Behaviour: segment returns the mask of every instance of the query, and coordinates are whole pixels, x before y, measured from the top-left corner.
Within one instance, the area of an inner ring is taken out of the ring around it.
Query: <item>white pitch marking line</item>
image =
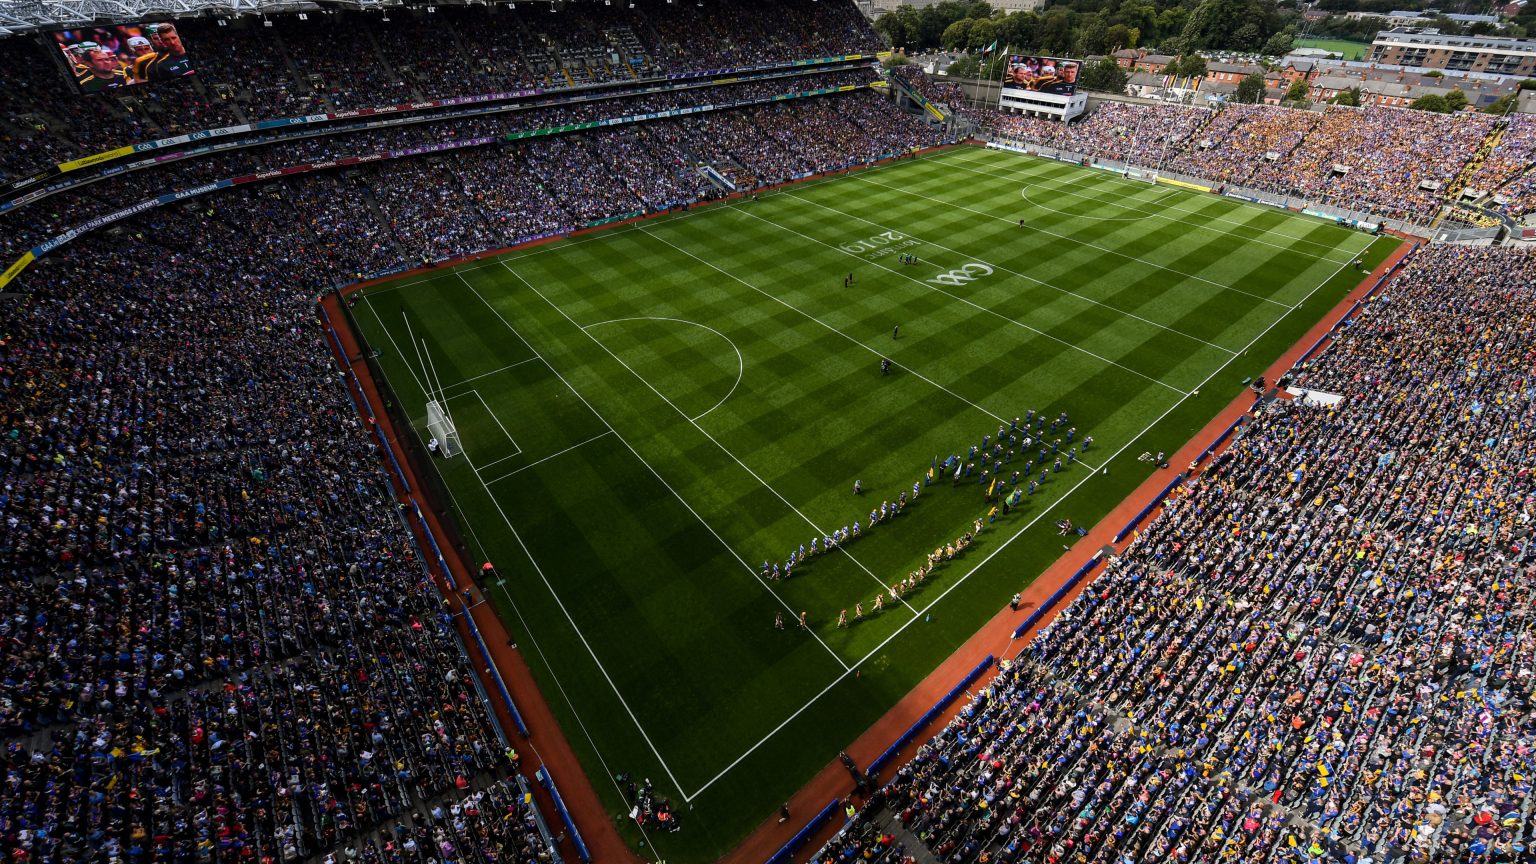
[[[1206,283],[1224,291],[1230,291],[1248,296],[1260,301],[1290,309],[1294,307],[1276,300],[1219,283],[1210,279],[1162,265],[1110,248],[1036,226],[1026,226],[1031,230],[1088,248],[1092,248],[1117,257],[1134,260],[1153,268],[1178,275],[1188,279]],[[1015,220],[954,202],[942,200],[906,189],[861,177],[853,177],[857,181],[874,185],[955,209],[962,210],[1012,224]],[[793,195],[799,200],[808,200]]]
[[[756,292],[776,302],[883,360],[885,355],[844,332],[780,298],[739,278],[706,260],[649,231],[641,231],[648,236],[701,263]],[[1007,419],[1000,416],[922,374],[914,368],[893,361],[893,366],[907,371],[926,383],[964,403],[993,419],[1006,423]],[[736,212],[752,216],[746,208],[738,208]],[[753,218],[763,219],[754,215]]]
[[[1203,344],[1229,354],[1234,353],[1229,349],[1180,330],[1146,318],[1129,311],[1088,297],[1039,279],[1003,266],[987,263],[990,267],[1048,288],[1091,304],[1103,307],[1125,317],[1136,319],[1157,328]],[[965,253],[932,241],[927,240],[905,231],[897,231],[867,218],[831,207],[812,200],[796,196],[792,196],[796,200],[818,207],[840,215],[870,224],[888,231],[899,233],[922,243],[964,258],[970,257]],[[885,269],[890,270],[877,262],[872,262]],[[814,241],[831,246],[822,241]],[[802,234],[800,236],[812,239]]]
[[[525,359],[482,374],[470,377],[444,388],[444,391],[452,390],[466,384],[507,371],[525,364],[539,361],[537,357],[530,357]]]
[[[476,388],[469,391],[479,400],[485,409],[492,417],[503,432],[508,441],[512,443],[516,451],[512,456],[521,455],[521,448],[506,429],[499,417],[490,407]]]
[[[827,686],[693,793],[684,795],[684,801],[691,802],[806,710],[850,674],[879,652],[917,619],[912,619],[904,623],[877,646],[853,664],[852,668]],[[1050,504],[930,602],[923,611],[926,615],[951,592],[961,585],[1021,535],[1074,493],[1096,474],[1088,474]],[[1199,387],[1178,399],[1139,433],[1130,437],[1125,443],[1105,460],[1105,466],[1110,463],[1224,370],[1235,360],[1234,356],[1212,371]],[[1251,340],[1242,353],[1246,352],[1275,326],[1290,315],[1279,317]],[[1341,266],[1311,290],[1298,305],[1302,305],[1345,267]],[[1374,238],[1365,250],[1375,243]]]
[[[504,475],[492,479],[487,483],[495,483],[509,478],[517,474],[591,443],[612,433],[611,428],[582,441],[512,471]]]
[[[393,335],[392,331],[384,322],[382,318],[365,296],[364,304],[376,320],[388,339],[420,390],[424,394],[424,398],[430,398],[429,390],[417,374],[414,368],[410,366],[408,360],[401,350]]]
[[[744,375],[744,358],[738,346],[729,337],[712,327],[701,323],[685,319],[657,316],[637,316],[632,317],[612,319],[582,326],[583,330],[607,324],[641,320],[667,321],[692,325],[709,331],[727,342],[735,351],[738,362],[738,373],[735,381],[725,396],[704,412],[689,419],[695,422],[712,412],[728,401],[740,384]]]
[[[802,511],[764,480],[752,469],[721,443],[711,434],[687,415],[667,397],[659,391],[646,379],[637,372],[615,353],[599,340],[594,337],[578,324],[560,307],[552,302],[527,279],[507,265],[506,269],[521,281],[547,304],[577,328],[627,370],[658,397],[692,425],[695,429],[735,462],[741,468],[800,518],[819,535],[824,536],[829,534],[812,520]],[[887,588],[886,584],[848,551],[844,545],[840,544],[836,547],[840,552],[862,570],[884,590]],[[906,600],[900,601],[916,616],[916,611]],[[719,270],[723,274],[735,280],[735,277],[723,270]],[[678,251],[702,261],[684,250],[678,249]],[[655,235],[641,229],[648,236],[655,237]],[[752,569],[743,559],[742,565]],[[664,240],[660,240],[668,245],[673,245]]]
[[[536,249],[516,249],[495,255],[493,259],[474,265],[456,264],[448,271],[380,286],[375,289],[364,289],[365,296],[380,295],[404,288],[427,283],[457,275],[462,272],[474,271],[496,266],[502,261],[517,261],[602,239],[609,239],[639,230],[643,222],[637,222],[627,227],[601,231],[587,237],[551,243]],[[734,208],[742,199],[721,206],[688,211],[651,219],[654,224],[664,224],[691,217],[723,212]],[[780,189],[763,193],[769,195],[780,194],[789,188],[806,189],[828,184],[850,175],[835,174],[816,180],[794,183]],[[913,160],[895,160],[863,171],[863,175],[911,164]],[[916,157],[920,161],[949,161],[945,158],[952,150]]]
[[[963,304],[1061,344],[1091,357],[1105,364],[1119,368],[1136,376],[1177,393],[1185,392],[1172,385],[1082,347],[1074,343],[997,312],[959,295],[949,292],[878,262],[869,262],[861,256],[792,229],[753,214],[748,215],[800,236],[805,239],[833,249],[913,282],[928,290],[947,296]],[[796,197],[795,199],[812,204],[816,203]],[[848,214],[841,214],[853,218],[861,218]],[[825,208],[840,213],[835,208]]]
[[[970,165],[989,164],[986,160],[969,159],[965,160],[947,160],[947,164],[972,173],[1017,182],[1027,179],[1036,186],[1042,186],[1051,194],[1068,195],[1094,201],[1091,196],[1069,190],[1081,179],[1094,178],[1111,182],[1156,188],[1153,184],[1140,182],[1104,173],[1075,176],[1061,187],[1044,187],[1044,181],[1029,168],[1004,170],[1009,173],[1001,174],[970,167]],[[1196,229],[1216,231],[1227,236],[1237,236],[1232,233],[1211,228],[1207,223],[1214,222],[1242,227],[1294,241],[1322,247],[1331,252],[1340,248],[1310,238],[1298,237],[1272,229],[1257,228],[1250,223],[1211,216],[1202,216],[1203,222],[1188,223],[1167,214],[1189,215],[1200,211],[1188,211],[1175,207],[1170,207],[1161,212],[1147,212],[1129,208],[1147,218],[1165,218]],[[1257,243],[1330,263],[1339,263],[1325,253],[1320,255],[1292,249],[1288,246],[1249,238],[1246,242]],[[1068,217],[1112,221],[1119,221],[1122,217],[1097,217],[1085,214],[1073,214],[1052,210]],[[1180,197],[1180,190],[1174,189],[1168,195],[1151,202],[1136,201],[1140,206],[1154,206],[1161,201]],[[1048,210],[1052,209],[1025,196],[1025,201]],[[1227,198],[1225,200],[1241,204],[1246,203]],[[1273,210],[1265,206],[1264,210]]]
[[[642,457],[639,453],[612,425],[601,413],[597,411],[575,387],[551,364],[511,325],[496,307],[489,303],[471,283],[460,277],[464,284],[470,288],[471,292],[499,318],[509,331],[519,338],[544,364],[577,398],[595,416],[604,423],[607,428],[635,457],[650,473],[669,490],[672,494],[717,540],[741,565],[745,569],[789,612],[791,616],[798,617],[797,613],[789,605],[778,593],[773,591],[763,580],[759,572],[740,556],[735,549],[720,536],[715,530],[671,485],[649,462]],[[838,653],[823,641],[820,636],[813,631],[810,631],[812,636],[820,643],[836,662],[846,670],[848,668],[847,664]],[[532,285],[509,266],[503,263],[504,267],[517,278],[532,289]],[[650,745],[649,738],[631,710],[630,716]],[[618,689],[609,677],[609,682],[622,702],[624,701],[622,695],[618,693]],[[546,303],[550,302],[534,288],[534,294],[538,294]],[[570,320],[559,307],[553,307],[564,316]],[[607,350],[601,343],[594,339],[592,341]],[[489,496],[491,491],[486,486],[486,491]],[[598,662],[594,652],[593,656],[594,662]],[[676,787],[681,791],[681,786],[677,783]],[[605,669],[604,671],[605,678],[608,677]],[[652,744],[653,754],[656,750]],[[627,711],[629,710],[626,702],[625,706]],[[657,753],[658,759],[660,759],[659,753]],[[590,645],[588,651],[591,652]]]

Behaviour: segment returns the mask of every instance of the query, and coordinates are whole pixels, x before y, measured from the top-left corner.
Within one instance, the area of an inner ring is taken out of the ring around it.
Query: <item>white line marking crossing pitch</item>
[[[724,334],[712,327],[701,323],[685,319],[657,316],[638,316],[605,320],[582,326],[583,330],[607,324],[641,320],[664,321],[687,324],[704,329],[718,336],[731,346],[738,360],[738,375],[726,395],[705,411],[689,420],[697,421],[715,410],[728,401],[740,384],[744,375],[744,359],[741,351],[734,341]]]
[[[1026,227],[1030,230],[1050,236],[1084,247],[1096,249],[1110,255],[1139,262],[1155,269],[1214,286],[1219,289],[1249,296],[1259,301],[1291,309],[1295,307],[1270,298],[1220,283],[1210,279],[1162,265],[1108,247],[1082,240],[1073,236],[1030,225]],[[855,181],[877,186],[959,210],[963,210],[997,220],[1014,224],[1015,220],[954,202],[939,199],[899,187],[856,176]]]
[[[486,300],[474,286],[461,276],[460,277],[461,281],[470,289],[472,293],[498,317],[507,328],[522,341],[535,356],[539,357],[544,364],[577,398],[595,416],[604,423],[607,428],[634,456],[651,474],[669,490],[672,494],[720,543],[741,565],[745,569],[783,606],[792,616],[797,617],[797,613],[788,604],[777,592],[772,591],[763,580],[759,572],[755,569],[744,559],[738,554],[734,547],[727,543],[724,539],[671,485],[646,459],[631,445],[601,413],[597,411],[585,397],[551,364],[513,327],[502,314],[500,310]],[[811,635],[820,643],[839,665],[846,669],[848,668],[846,663],[839,654],[822,640],[820,636],[811,630]],[[506,270],[512,274],[526,285],[532,289],[532,285],[519,274],[512,270],[510,266],[503,264]],[[640,730],[642,735],[645,736],[648,744],[650,743],[649,738],[631,711],[630,713],[631,719],[635,720],[635,724]],[[615,692],[623,703],[623,697],[618,691],[617,687],[613,685],[611,678],[609,680],[610,686],[613,686]],[[565,316],[565,313],[557,307],[553,307],[561,314],[569,320],[569,316]],[[602,668],[594,652],[593,657],[594,662],[598,662],[599,668]],[[539,294],[540,298],[544,299],[537,289],[533,289],[535,294]],[[489,488],[486,487],[487,496],[491,495]],[[608,678],[607,673],[604,669],[604,678]],[[601,346],[601,343],[594,339],[595,343]],[[582,640],[585,645],[586,640],[583,636]],[[497,502],[498,511],[500,508],[499,502]],[[657,752],[652,745],[653,753]],[[561,603],[562,611],[564,611],[563,603]],[[658,752],[657,755],[658,759],[661,758]],[[681,790],[680,784],[676,787]],[[508,522],[509,529],[511,527],[510,522]],[[590,646],[588,646],[589,653],[591,651]],[[548,303],[547,298],[543,301]],[[518,543],[522,544],[520,538]],[[551,592],[553,595],[553,590],[551,586]],[[574,627],[574,620],[571,625]],[[587,338],[592,338],[589,334]],[[483,479],[481,484],[484,485]],[[626,703],[626,711],[628,707]],[[604,345],[604,350],[607,350]],[[568,620],[569,616],[567,612]]]
[[[684,795],[684,800],[690,803],[749,756],[843,680],[881,651],[917,619],[914,618],[902,624],[877,646],[853,664],[852,668],[830,683],[817,694],[693,793]],[[996,548],[937,596],[922,610],[926,616],[950,593],[966,581],[992,559],[1084,485],[1094,474],[1087,474],[1074,485]],[[1245,353],[1275,326],[1290,315],[1288,313],[1279,317],[1250,341],[1239,354],[1230,358],[1210,373],[1198,387],[1179,398],[1140,432],[1132,436],[1104,461],[1107,466],[1230,365],[1238,357]],[[1297,306],[1302,305],[1341,271],[1346,263],[1310,291]],[[1374,238],[1361,255],[1376,242]]]

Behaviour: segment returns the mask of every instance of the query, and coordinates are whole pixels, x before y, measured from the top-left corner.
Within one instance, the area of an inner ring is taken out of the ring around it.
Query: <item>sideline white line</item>
[[[666,321],[687,324],[707,330],[727,342],[735,351],[738,362],[738,373],[735,381],[725,396],[704,412],[689,419],[696,421],[712,412],[728,401],[738,387],[744,376],[744,359],[741,351],[734,341],[718,330],[705,324],[685,319],[656,316],[638,316],[605,320],[582,326],[583,330],[607,324],[641,320]]]
[[[721,451],[729,457],[741,468],[811,527],[818,535],[825,536],[829,533],[824,530],[762,478],[731,451],[722,444],[711,434],[691,418],[667,397],[655,388],[651,383],[632,368],[614,352],[579,325],[560,307],[552,302],[527,279],[507,265],[506,269],[537,295],[547,304],[590,339],[595,344],[621,365],[658,397],[692,425],[697,431],[703,435]],[[884,590],[887,588],[886,584],[848,551],[843,544],[838,544],[837,549],[856,566],[862,570]],[[762,581],[761,575],[742,559],[737,556],[744,566]],[[916,616],[916,610],[902,599],[903,604]],[[683,499],[674,490],[674,494],[681,500]],[[655,236],[646,231],[641,230],[649,236]],[[839,655],[838,659],[841,664],[843,660]],[[736,555],[733,548],[731,554]],[[844,669],[848,668],[844,662]],[[768,587],[764,582],[764,588]],[[778,592],[772,592],[777,596]],[[721,538],[722,543],[726,542]],[[701,516],[699,521],[703,521]]]
[[[1116,306],[1096,300],[1010,268],[988,262],[988,266],[1000,271],[1054,290],[1062,294],[1073,297],[1085,302],[1111,310],[1124,317],[1135,319],[1157,328],[1203,344],[1229,354],[1233,353],[1230,349],[1185,332],[1176,328],[1165,325]],[[904,230],[897,231],[887,226],[864,217],[835,208],[809,199],[793,196],[795,200],[812,205],[849,218],[855,219],[888,231],[893,231],[930,246],[970,260],[974,260],[968,253],[925,239]],[[802,237],[829,246],[833,245],[809,237],[797,231],[793,232]],[[877,261],[871,261],[884,269],[891,270]],[[927,287],[930,283],[922,282]],[[784,226],[778,226],[790,230]]]
[[[1152,262],[1137,256],[1071,236],[1033,225],[1025,225],[1027,230],[1057,238],[1087,248],[1095,249],[1110,255],[1139,262],[1149,267],[1213,286],[1223,291],[1229,291],[1251,297],[1259,301],[1291,309],[1295,307],[1276,300],[1223,284],[1207,278]],[[910,190],[861,177],[853,177],[856,181],[874,185],[951,208],[966,211],[1015,225],[1015,220],[954,202],[935,198]]]
[[[415,369],[409,365],[408,360],[401,350],[393,335],[392,330],[385,323],[377,311],[365,295],[363,304],[374,317],[394,348],[401,361],[406,367],[422,394],[424,399],[429,398],[429,390],[417,374]]]
[[[597,411],[575,387],[526,340],[506,319],[498,308],[488,302],[472,284],[461,276],[461,280],[481,302],[495,314],[509,330],[521,340],[544,364],[583,404],[595,416],[604,423],[607,428],[634,456],[660,482],[670,491],[673,495],[718,541],[759,583],[772,596],[794,617],[798,617],[794,610],[778,593],[773,591],[763,580],[759,572],[750,565],[746,560],[742,558],[732,546],[724,540],[706,520],[661,476],[616,429],[601,413]],[[847,664],[839,654],[822,640],[820,636],[814,631],[810,631],[812,636],[820,643],[839,665],[845,669],[849,668]],[[621,702],[625,701],[604,668],[604,674]],[[650,744],[650,739],[631,711],[630,713],[631,719],[635,721],[635,725],[640,729],[641,733],[646,739],[647,743]],[[509,266],[503,265],[511,273],[531,288],[533,287]],[[673,782],[681,793],[681,784],[676,784],[675,777]],[[587,333],[589,339],[593,339],[596,344],[602,345]],[[486,489],[487,494],[491,495],[488,485]],[[598,662],[594,652],[593,656],[594,662]],[[555,307],[563,316],[564,312]],[[657,751],[652,744],[653,753]],[[502,509],[497,501],[498,510]],[[581,640],[586,644],[584,635]],[[561,602],[562,612],[565,606]],[[626,711],[629,707],[625,702]],[[510,521],[508,521],[509,528],[511,528]],[[535,294],[539,294],[535,288]],[[559,602],[558,596],[556,596],[557,602]],[[571,624],[574,628],[574,620]],[[553,595],[552,586],[550,590]],[[567,613],[568,621],[570,615]],[[599,661],[599,668],[602,668]],[[564,316],[569,320],[569,316]],[[588,651],[591,652],[590,645]],[[660,759],[659,752],[657,758]]]
[[[1115,367],[1177,393],[1184,393],[1179,388],[1089,350],[1071,341],[1059,337],[993,310],[959,295],[944,290],[911,275],[894,269],[878,261],[869,261],[861,256],[792,229],[753,214],[748,215],[795,234],[807,240],[833,249],[913,282],[928,290],[947,296],[963,304],[1061,344],[1072,350],[1085,354],[1107,365]],[[830,208],[825,208],[852,218],[861,218]],[[800,202],[815,204],[809,200],[796,197]],[[985,265],[997,269],[995,265]]]
[[[447,386],[443,388],[445,392],[469,383],[504,372],[528,363],[538,362],[539,358],[535,357],[530,357],[520,361],[516,362],[491,371],[467,378],[459,382]]]
[[[1332,253],[1341,247],[1304,237],[1296,237],[1281,231],[1258,227],[1246,222],[1204,215],[1201,222],[1188,222],[1167,214],[1193,215],[1202,213],[1173,207],[1164,208],[1161,212],[1151,212],[1125,207],[1145,218],[1163,218],[1191,228],[1210,231],[1252,243],[1268,246],[1329,263],[1339,263],[1327,254],[1316,254],[1293,249],[1286,245],[1249,238],[1242,238],[1233,232],[1211,228],[1208,222],[1227,224],[1294,241],[1322,247]],[[1082,179],[1096,179],[1154,189],[1160,188],[1149,182],[1134,181],[1109,172],[1088,173],[1088,169],[1081,169],[1083,173],[1074,175],[1067,183],[1054,188],[1045,184],[1052,181],[1042,179],[1029,168],[1013,169],[1005,168],[1006,175],[971,167],[972,165],[993,164],[984,159],[946,160],[956,168],[996,179],[1020,182],[1026,180],[1052,194],[1065,195],[1096,201],[1092,196],[1070,190]],[[1121,221],[1121,217],[1097,217],[1086,214],[1074,214],[1051,210],[1067,217],[1104,221]],[[1261,212],[1268,211],[1279,213],[1284,212],[1273,208],[1263,207],[1223,196],[1220,200],[1240,205],[1247,204]],[[1175,188],[1158,201],[1181,197],[1181,190]],[[1048,210],[1052,209],[1025,197],[1025,201]],[[1136,204],[1143,206],[1155,206],[1158,202],[1145,202],[1137,200]]]
[[[853,668],[832,682],[693,793],[684,795],[684,800],[690,803],[759,748],[855,670],[881,651],[917,619],[914,618],[902,624],[877,646],[853,664]],[[1074,493],[1097,473],[1086,475],[1058,498],[1047,505],[1038,514],[931,601],[923,610],[926,615],[940,602],[1015,540]],[[1290,316],[1288,312],[1278,318],[1253,338],[1240,354],[1230,358],[1210,373],[1200,386],[1179,398],[1139,433],[1132,436],[1104,461],[1104,465],[1108,465],[1219,374],[1236,359],[1244,354],[1276,325]],[[1311,290],[1297,306],[1302,305],[1347,266],[1347,261]],[[1360,254],[1364,254],[1375,242],[1374,238]]]
[[[517,474],[572,451],[612,433],[611,428],[582,441],[530,463],[501,476],[492,479],[487,483],[495,483],[509,478]]]
[[[881,359],[886,359],[885,355],[857,339],[773,294],[747,282],[711,262],[692,253],[656,234],[642,229],[642,233],[697,261],[813,322]],[[926,383],[962,402],[989,417],[1006,424],[1009,420],[998,415],[924,375],[912,367],[891,361],[894,367],[905,370]],[[747,208],[737,208],[738,213],[751,215]]]
[[[616,791],[622,796],[623,792],[614,778],[616,774],[609,767],[601,749],[593,737],[546,653],[505,585],[505,578],[501,577],[495,584],[502,591],[507,603],[521,624],[521,632],[542,658],[546,670],[555,683],[567,705],[604,769]],[[460,504],[450,484],[444,484],[454,509],[470,533],[472,541],[482,554],[482,559],[486,558],[487,549],[480,539],[468,514]],[[542,764],[548,764],[533,739],[526,739],[525,743]],[[647,842],[651,842],[644,826],[639,827]],[[515,641],[520,637],[510,634]]]
[[[619,236],[638,230],[646,223],[657,225],[697,216],[705,216],[730,210],[745,198],[715,207],[653,216],[625,227],[599,231],[590,236],[577,239],[562,238],[551,241],[536,249],[515,249],[505,252],[483,252],[474,254],[491,256],[489,260],[473,265],[463,263],[453,264],[449,270],[363,290],[364,295],[380,295],[404,288],[427,283],[454,276],[461,272],[469,272],[496,266],[503,261],[517,261],[587,243]],[[860,171],[859,174],[869,174],[907,165],[924,162],[948,162],[947,157],[961,148],[954,148],[940,152],[920,155],[914,160],[900,159]],[[850,172],[828,176],[820,179],[794,183],[762,193],[769,196],[781,194],[790,189],[807,189],[829,184],[854,175]]]
[[[661,755],[590,644],[582,630],[578,625],[508,516],[500,503],[466,453],[465,457],[486,495],[502,518],[512,536],[562,612],[571,628],[583,645],[650,749],[676,789],[682,788],[666,761]],[[495,307],[488,303],[471,284],[460,275],[460,280],[489,308],[502,320],[503,324],[521,340],[535,356],[541,356],[506,320]],[[549,366],[558,378],[560,373]]]

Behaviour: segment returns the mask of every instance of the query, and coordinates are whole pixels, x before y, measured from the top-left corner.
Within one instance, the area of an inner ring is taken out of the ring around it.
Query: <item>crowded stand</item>
[[[1536,257],[1521,251],[1445,245],[1420,248],[1402,273],[1315,359],[1296,368],[1290,385],[1344,396],[1335,407],[1303,398],[1266,400],[1227,450],[1185,484],[1092,583],[869,803],[864,822],[885,808],[944,862],[1337,861],[1515,862],[1528,860],[1533,841],[1532,667],[1536,652],[1530,522],[1535,513],[1528,439],[1536,413],[1529,368],[1536,351]]]
[[[0,843],[10,859],[33,862],[246,861],[553,861],[554,849],[480,691],[444,600],[430,580],[313,312],[316,292],[369,274],[490,249],[624,215],[671,208],[722,192],[702,174],[707,165],[751,184],[788,180],[940,143],[942,134],[865,88],[838,94],[473,147],[282,177],[154,208],[56,248],[13,281],[0,348],[7,382],[3,510],[9,603],[0,627],[0,725],[6,740]],[[6,178],[137,140],[270,116],[521,86],[566,87],[718,65],[776,62],[869,50],[878,43],[853,6],[800,0],[761,15],[722,11],[718,23],[691,9],[604,10],[596,23],[516,17],[510,8],[460,12],[506,19],[527,55],[509,58],[491,28],[416,16],[388,24],[345,14],[276,19],[272,28],[179,24],[201,61],[197,78],[153,89],[78,97],[44,51],[27,39],[0,40],[0,59],[13,77],[0,95]],[[0,213],[0,244],[9,256],[115,208],[232,176],[643,113],[869,83],[868,67],[639,95],[307,137],[251,139],[246,145],[101,178]],[[596,40],[629,56],[621,67],[583,48]]]
[[[307,137],[271,138],[271,143],[215,153],[131,172],[75,190],[66,190],[0,216],[0,250],[13,259],[27,249],[81,221],[83,212],[121,208],[160,194],[196,187],[217,180],[308,163],[595,121],[612,117],[695,107],[725,100],[766,99],[787,92],[861,84],[871,79],[868,70],[848,70],[640,95],[627,98],[547,106],[497,113]],[[654,187],[645,197],[650,210],[682,203],[688,196]]]
[[[129,228],[82,239],[29,275],[32,291],[5,311],[4,363],[13,394],[6,404],[5,544],[9,614],[1,624],[6,787],[0,798],[0,845],[36,862],[104,860],[291,860],[325,850],[434,802],[461,806],[466,790],[491,788],[495,807],[517,811],[486,849],[525,849],[521,796],[502,787],[510,765],[476,691],[465,655],[395,511],[393,496],[312,316],[315,287],[337,281],[322,252],[306,242],[302,216],[280,196],[252,193],[149,214]],[[428,836],[454,829],[426,823]]]
[[[869,24],[850,4],[794,0],[763,9],[723,5],[706,15],[682,4],[584,7],[581,15],[553,15],[525,7],[444,7],[431,14],[400,13],[386,22],[376,14],[344,13],[273,17],[269,28],[247,20],[228,28],[198,18],[181,21],[182,37],[199,68],[196,75],[168,87],[144,88],[148,93],[113,91],[81,99],[49,53],[57,50],[26,38],[0,40],[0,65],[7,69],[7,87],[0,90],[0,136],[26,145],[6,148],[0,170],[5,180],[52,164],[160,136],[305,113],[536,88],[551,90],[640,80],[648,77],[875,52],[881,45]]]
[[[891,71],[891,76],[948,114],[974,119],[978,118],[982,112],[978,112],[971,104],[963,89],[959,84],[935,81],[921,69],[910,65],[894,67]]]
[[[1536,177],[1531,170],[1536,164],[1536,116],[1517,114],[1509,117],[1496,142],[1468,180],[1466,188],[1498,195],[1507,199],[1507,203],[1488,202],[1518,218],[1536,210]]]
[[[1217,183],[1240,185],[1278,194],[1298,196],[1349,209],[1365,209],[1381,217],[1419,223],[1435,216],[1456,182],[1496,129],[1496,118],[1467,111],[1452,115],[1402,109],[1330,107],[1323,113],[1270,106],[1229,104],[1217,110],[1105,101],[1071,124],[1022,115],[999,115],[990,122],[994,137],[1014,139],[1094,157],[1177,171]],[[1522,125],[1507,148],[1508,160],[1498,162],[1507,172],[1520,157],[1529,134]]]

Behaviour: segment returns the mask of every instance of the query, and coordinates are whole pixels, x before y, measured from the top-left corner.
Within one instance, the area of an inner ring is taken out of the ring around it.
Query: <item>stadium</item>
[[[961,1],[886,8],[850,0],[570,0],[418,3],[386,0],[65,0],[0,6],[0,159],[5,599],[0,602],[0,859],[28,864],[186,862],[360,864],[1219,862],[1521,862],[1535,860],[1536,560],[1527,549],[1536,511],[1536,120],[1529,94],[1444,112],[1331,101],[1245,99],[1170,73],[1154,99],[1112,69],[1127,37],[1187,59],[1292,40],[1296,3],[1047,4],[1024,11]],[[942,74],[940,47],[965,55],[976,75]]]

